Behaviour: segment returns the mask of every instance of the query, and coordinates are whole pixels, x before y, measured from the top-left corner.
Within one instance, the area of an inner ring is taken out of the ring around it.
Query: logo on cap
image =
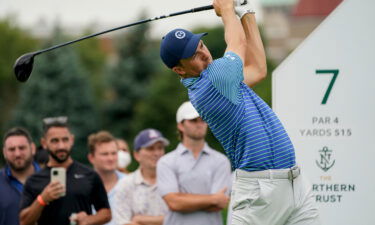
[[[159,137],[158,133],[154,130],[150,130],[149,133],[149,138],[151,138],[151,139]]]
[[[176,31],[175,33],[175,37],[179,39],[183,39],[186,35],[184,31]]]

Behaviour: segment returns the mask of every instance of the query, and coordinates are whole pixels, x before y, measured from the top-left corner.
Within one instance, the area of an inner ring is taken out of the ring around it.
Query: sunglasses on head
[[[64,116],[60,116],[58,117],[52,117],[44,118],[43,121],[43,126],[44,130],[52,126],[66,126],[68,121],[68,117]]]

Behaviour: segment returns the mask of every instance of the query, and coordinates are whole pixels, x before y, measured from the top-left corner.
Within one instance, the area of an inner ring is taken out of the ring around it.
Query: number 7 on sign
[[[323,74],[333,74],[333,76],[331,80],[327,90],[325,94],[321,103],[322,104],[326,104],[327,101],[334,84],[339,73],[339,70],[337,69],[335,70],[316,70],[316,74],[318,75]]]

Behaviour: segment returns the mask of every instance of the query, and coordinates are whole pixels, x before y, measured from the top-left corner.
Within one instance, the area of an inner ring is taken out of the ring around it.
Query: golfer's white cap
[[[184,120],[191,120],[200,117],[198,113],[193,106],[190,101],[186,101],[188,102],[185,102],[179,107],[177,111],[176,118],[177,123],[179,123],[183,121]]]

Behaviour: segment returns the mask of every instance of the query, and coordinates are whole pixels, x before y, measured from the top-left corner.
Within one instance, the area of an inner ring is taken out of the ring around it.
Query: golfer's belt
[[[299,176],[300,174],[300,169],[298,166],[294,166],[294,167],[286,169],[274,169],[259,171],[254,171],[250,172],[239,169],[236,170],[236,175],[237,177],[250,178],[269,179],[287,179],[292,180]]]

